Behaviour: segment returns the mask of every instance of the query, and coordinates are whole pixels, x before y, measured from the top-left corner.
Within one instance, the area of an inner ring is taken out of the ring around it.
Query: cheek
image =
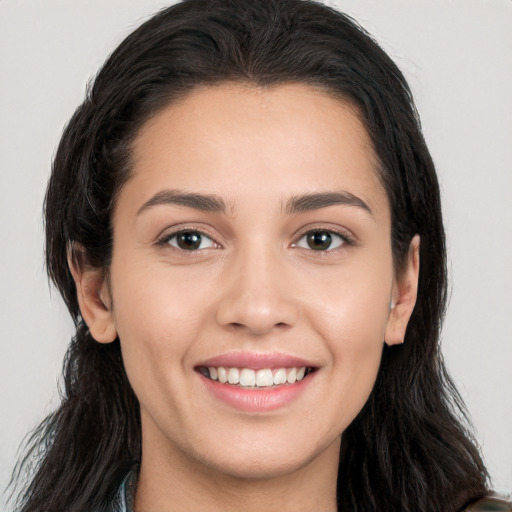
[[[182,370],[188,368],[186,362],[194,351],[204,320],[205,306],[208,296],[203,287],[194,287],[194,279],[177,279],[173,273],[156,269],[138,268],[132,265],[129,272],[118,266],[116,273],[113,265],[112,280],[112,289],[114,304],[114,314],[117,332],[121,342],[123,357],[127,373],[134,389],[153,386],[162,388],[169,385],[181,375]]]
[[[324,331],[325,336],[332,341],[333,349],[342,346],[355,352],[364,351],[372,348],[375,344],[381,345],[384,340],[384,333],[389,314],[389,304],[391,293],[393,275],[391,265],[379,265],[374,263],[367,265],[354,265],[335,276],[329,276],[329,280],[326,279],[324,288],[319,288],[321,293],[317,292],[311,315],[317,329]]]
[[[161,337],[161,343],[165,342],[179,332],[181,338],[187,338],[198,330],[208,299],[208,287],[193,275],[187,277],[186,273],[181,270],[170,269],[164,264],[149,267],[130,265],[129,271],[123,272],[121,265],[117,275],[121,276],[118,280],[113,272],[113,290],[116,324],[120,337],[137,339],[142,343],[156,343]],[[145,333],[143,337],[135,335]]]
[[[344,430],[364,406],[373,387],[380,366],[385,330],[389,313],[389,300],[391,288],[392,274],[385,266],[379,270],[375,269],[363,268],[361,272],[351,272],[339,277],[338,285],[328,288],[328,292],[317,298],[310,315],[315,330],[323,339],[330,354],[331,365],[328,371],[335,404],[332,410],[336,412],[340,429]]]
[[[370,390],[378,371],[384,339],[384,333],[387,317],[387,310],[382,301],[373,303],[370,299],[360,301],[353,297],[345,304],[340,302],[340,309],[329,315],[332,319],[330,326],[326,326],[324,337],[327,341],[328,349],[330,353],[335,378],[355,392],[360,385],[363,394]]]

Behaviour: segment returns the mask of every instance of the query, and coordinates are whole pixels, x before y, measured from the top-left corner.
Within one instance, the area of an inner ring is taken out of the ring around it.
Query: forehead
[[[302,84],[284,84],[267,88],[235,83],[227,83],[219,85],[199,88],[162,110],[144,125],[134,143],[132,158],[133,175],[130,181],[135,181],[139,194],[148,196],[159,187],[219,194],[235,207],[245,196],[263,192],[275,198],[310,192],[321,192],[337,189],[346,190],[379,207],[387,208],[387,198],[379,179],[377,162],[370,139],[355,107],[350,104],[314,87]]]

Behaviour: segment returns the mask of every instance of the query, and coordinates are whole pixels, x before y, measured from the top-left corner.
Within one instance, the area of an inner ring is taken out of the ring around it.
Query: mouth
[[[242,367],[208,366],[200,366],[195,369],[207,379],[221,383],[245,389],[270,389],[283,386],[292,385],[303,380],[309,375],[315,371],[315,367],[301,366],[270,368],[261,368],[257,369]]]
[[[268,413],[291,406],[302,396],[309,396],[307,392],[313,385],[314,377],[320,367],[311,365],[311,361],[289,354],[276,352],[270,353],[262,353],[246,351],[234,351],[215,356],[201,362],[194,368],[203,384],[208,396],[220,401],[232,409],[253,414]]]

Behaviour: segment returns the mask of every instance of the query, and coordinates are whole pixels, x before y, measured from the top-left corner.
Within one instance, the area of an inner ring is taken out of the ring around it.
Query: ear
[[[405,338],[406,328],[415,305],[417,297],[419,270],[419,255],[420,239],[419,235],[415,235],[410,244],[406,264],[393,284],[390,312],[385,333],[385,343],[390,346],[403,343]]]
[[[74,243],[69,246],[67,257],[68,264],[76,286],[78,301],[82,318],[88,327],[90,333],[95,340],[101,343],[109,343],[115,340],[117,336],[112,308],[112,303],[107,279],[103,270],[91,267],[86,262],[85,250],[81,245]]]

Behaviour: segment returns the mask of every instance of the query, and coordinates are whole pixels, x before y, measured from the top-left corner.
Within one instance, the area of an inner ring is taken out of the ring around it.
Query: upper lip
[[[283,353],[273,352],[275,353],[262,353],[254,352],[236,351],[214,356],[197,365],[199,367],[214,367],[245,368],[256,369],[275,368],[308,367],[312,368],[316,366],[311,362],[299,357]]]

